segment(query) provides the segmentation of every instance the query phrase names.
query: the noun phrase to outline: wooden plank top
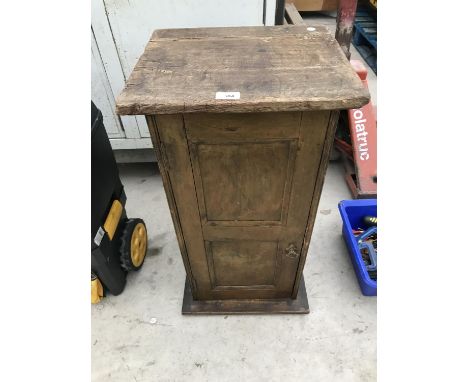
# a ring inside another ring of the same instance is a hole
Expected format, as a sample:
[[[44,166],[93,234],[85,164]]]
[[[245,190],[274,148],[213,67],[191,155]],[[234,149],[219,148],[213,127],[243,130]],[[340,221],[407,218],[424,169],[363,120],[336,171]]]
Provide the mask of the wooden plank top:
[[[306,26],[290,26],[175,29],[156,30],[151,38],[116,102],[117,113],[123,115],[186,113],[197,112],[251,112],[348,109],[360,107],[369,101],[369,94],[354,71],[334,38],[325,27],[316,27],[310,32]],[[217,92],[233,92],[236,99],[215,99],[226,95]]]

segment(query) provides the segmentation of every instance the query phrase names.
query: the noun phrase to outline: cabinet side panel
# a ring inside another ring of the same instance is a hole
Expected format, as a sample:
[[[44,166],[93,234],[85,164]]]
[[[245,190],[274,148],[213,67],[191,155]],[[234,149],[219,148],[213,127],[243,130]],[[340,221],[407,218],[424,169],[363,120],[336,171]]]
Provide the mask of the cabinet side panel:
[[[197,288],[193,277],[185,243],[175,200],[168,172],[167,162],[166,162],[165,157],[162,151],[162,146],[156,122],[155,116],[146,116],[146,119],[155,151],[159,169],[163,182],[165,192],[172,218],[181,254],[186,272],[188,277],[187,278],[190,284],[194,299],[197,299]]]
[[[334,139],[339,113],[338,109],[330,112],[325,140],[323,145],[319,168],[314,188],[313,196],[310,208],[307,226],[304,237],[300,259],[292,296],[293,299],[297,297],[298,291],[303,270],[307,256],[308,249],[310,242],[319,202],[323,186],[325,176],[328,165],[330,154]],[[314,114],[318,112],[304,112],[303,117],[303,126],[307,126],[307,124],[311,124],[314,119]]]
[[[180,250],[186,252],[192,275],[195,281],[198,299],[207,299],[211,287],[200,220],[199,210],[187,140],[182,115],[175,114],[173,115],[155,115],[157,130],[160,141],[160,149],[163,161],[163,165],[166,170],[169,182],[178,216],[177,221],[180,226],[184,242],[184,246]]]

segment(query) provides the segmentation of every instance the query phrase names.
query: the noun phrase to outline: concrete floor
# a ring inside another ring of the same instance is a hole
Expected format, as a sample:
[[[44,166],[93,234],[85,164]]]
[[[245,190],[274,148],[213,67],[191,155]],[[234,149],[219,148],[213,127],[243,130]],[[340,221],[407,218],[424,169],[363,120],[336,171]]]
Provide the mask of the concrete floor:
[[[149,233],[149,251],[143,268],[137,273],[130,273],[125,291],[119,296],[107,296],[100,304],[92,306],[92,381],[212,381],[216,382],[233,381],[376,381],[376,298],[362,296],[341,235],[341,221],[337,207],[338,201],[350,198],[342,173],[341,164],[330,162],[327,174],[304,273],[311,313],[307,315],[247,316],[181,316],[181,308],[185,274],[160,176],[153,164],[121,165],[121,176],[128,196],[127,209],[129,217],[140,217],[145,220]]]
[[[147,224],[149,236],[149,250],[143,269],[129,275],[125,292],[119,296],[108,296],[100,304],[92,306],[92,381],[212,381],[216,382],[237,381],[376,381],[376,298],[362,296],[341,235],[341,221],[337,206],[339,200],[351,198],[343,178],[343,170],[339,163],[331,162],[328,169],[304,273],[311,313],[307,315],[237,316],[182,316],[181,311],[185,274],[161,180],[155,164],[120,165],[121,176],[128,197],[127,210],[129,217],[142,217]],[[325,24],[334,33],[335,18],[305,15],[307,24]],[[369,85],[374,104],[376,104],[376,76],[369,68]],[[352,47],[352,58],[360,58],[359,54]]]

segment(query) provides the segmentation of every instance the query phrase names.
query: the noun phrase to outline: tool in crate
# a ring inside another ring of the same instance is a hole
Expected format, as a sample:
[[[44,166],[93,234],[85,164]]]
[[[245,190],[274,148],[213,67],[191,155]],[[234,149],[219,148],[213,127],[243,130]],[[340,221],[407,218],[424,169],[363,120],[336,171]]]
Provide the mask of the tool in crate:
[[[365,216],[363,219],[364,224],[369,227],[365,230],[361,228],[352,231],[356,238],[361,255],[363,261],[366,266],[367,271],[371,279],[377,281],[377,217],[371,216]]]

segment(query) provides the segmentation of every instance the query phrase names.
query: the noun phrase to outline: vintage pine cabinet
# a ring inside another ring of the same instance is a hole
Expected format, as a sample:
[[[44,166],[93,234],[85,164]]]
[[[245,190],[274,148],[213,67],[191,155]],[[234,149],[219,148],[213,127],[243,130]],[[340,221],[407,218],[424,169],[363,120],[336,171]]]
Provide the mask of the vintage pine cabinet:
[[[117,112],[122,115],[145,115],[149,126],[187,275],[182,313],[307,313],[309,309],[302,274],[338,117],[339,110],[360,107],[368,102],[369,96],[334,39],[324,27],[308,28],[304,26],[177,29],[155,31],[117,101]]]

